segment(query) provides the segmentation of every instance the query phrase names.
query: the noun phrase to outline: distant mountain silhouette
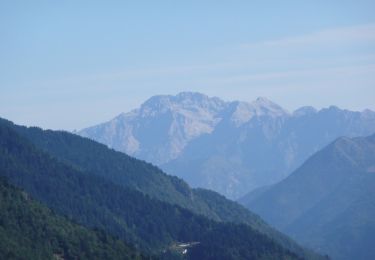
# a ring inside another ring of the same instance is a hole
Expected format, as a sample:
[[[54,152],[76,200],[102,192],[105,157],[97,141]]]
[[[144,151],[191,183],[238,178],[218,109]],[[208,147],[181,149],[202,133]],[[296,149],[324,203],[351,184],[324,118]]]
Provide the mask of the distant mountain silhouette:
[[[364,136],[375,132],[375,112],[368,110],[357,112],[343,110],[333,106],[318,111],[311,107],[303,107],[291,113],[269,100],[261,97],[250,103],[237,101],[226,102],[216,97],[212,98],[198,93],[183,92],[175,96],[155,96],[146,101],[140,108],[120,115],[108,122],[81,130],[78,134],[105,144],[115,149],[157,165],[168,173],[181,177],[193,186],[212,189],[230,198],[237,198],[256,188],[278,182],[299,166],[304,160],[336,138],[342,136]]]
[[[349,138],[340,138],[312,156],[300,167],[284,180],[272,186],[250,193],[239,201],[263,217],[269,223],[290,235],[301,243],[322,253],[327,253],[335,259],[375,259],[375,250],[374,246],[375,236],[375,134],[367,137]]]

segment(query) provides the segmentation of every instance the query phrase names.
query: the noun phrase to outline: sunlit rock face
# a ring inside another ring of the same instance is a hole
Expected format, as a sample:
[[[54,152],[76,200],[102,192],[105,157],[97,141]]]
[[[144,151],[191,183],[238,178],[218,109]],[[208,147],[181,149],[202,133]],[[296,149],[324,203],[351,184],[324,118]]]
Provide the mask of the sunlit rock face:
[[[96,140],[107,145],[112,148],[153,163],[159,165],[167,162],[178,157],[181,152],[189,142],[203,134],[207,134],[212,132],[217,124],[221,119],[219,114],[227,105],[225,102],[217,98],[210,98],[204,95],[196,93],[184,92],[175,96],[163,95],[152,97],[144,103],[139,108],[127,113],[123,113],[108,122],[92,127],[86,128],[79,132],[80,135]]]
[[[264,97],[258,98],[252,102],[235,101],[227,102],[215,97],[209,97],[199,93],[184,92],[175,96],[167,95],[153,96],[138,108],[130,112],[121,114],[108,122],[81,130],[79,134],[105,144],[114,149],[158,165],[168,173],[181,177],[194,186],[212,189],[230,198],[237,198],[256,188],[274,183],[284,178],[312,154],[340,136],[364,136],[375,132],[375,112],[368,110],[357,112],[343,110],[333,106],[318,111],[312,107],[303,107],[291,113]]]

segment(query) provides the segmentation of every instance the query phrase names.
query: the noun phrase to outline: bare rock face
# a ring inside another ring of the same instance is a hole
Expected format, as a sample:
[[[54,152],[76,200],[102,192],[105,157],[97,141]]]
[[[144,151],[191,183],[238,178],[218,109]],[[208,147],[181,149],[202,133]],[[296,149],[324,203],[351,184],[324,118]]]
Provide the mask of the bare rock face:
[[[108,122],[92,127],[86,128],[79,132],[80,135],[96,140],[109,146],[110,147],[128,154],[151,162],[158,165],[168,162],[176,158],[190,141],[202,135],[211,133],[220,119],[219,112],[224,109],[227,104],[223,101],[217,98],[210,98],[204,95],[196,93],[183,92],[175,96],[155,96],[146,101],[140,108],[127,113],[121,114]]]
[[[217,191],[230,198],[237,198],[254,189],[280,181],[300,165],[311,155],[338,137],[343,136],[351,137],[368,135],[375,132],[375,112],[368,110],[357,112],[343,110],[333,106],[318,111],[312,107],[303,107],[291,113],[266,98],[261,97],[252,102],[233,101],[227,102],[215,97],[209,97],[199,93],[184,92],[175,96],[165,95],[151,97],[137,109],[130,112],[121,114],[108,122],[81,130],[77,133],[105,144],[114,149],[156,164],[168,173],[181,177],[193,186],[207,188]]]

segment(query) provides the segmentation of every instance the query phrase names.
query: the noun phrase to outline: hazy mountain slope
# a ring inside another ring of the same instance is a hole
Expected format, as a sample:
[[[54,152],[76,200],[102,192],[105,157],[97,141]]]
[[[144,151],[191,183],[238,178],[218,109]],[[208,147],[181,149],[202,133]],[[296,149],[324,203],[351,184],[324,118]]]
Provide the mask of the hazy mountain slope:
[[[373,259],[375,255],[375,249],[370,245],[375,239],[375,213],[374,209],[375,199],[375,135],[364,138],[340,138],[315,154],[287,178],[279,183],[274,185],[260,195],[247,202],[243,198],[242,203],[259,214],[270,223],[293,237],[305,245],[309,246],[321,252],[325,252],[337,259]]]
[[[375,131],[375,112],[369,111],[355,112],[332,107],[318,111],[311,107],[303,107],[291,114],[278,105],[265,98],[259,98],[252,102],[225,102],[217,98],[210,98],[202,94],[185,92],[174,96],[153,96],[139,108],[129,113],[123,114],[108,122],[81,130],[78,134],[98,141],[120,151],[155,164],[159,166],[168,173],[181,177],[194,187],[201,187],[215,190],[230,198],[238,198],[253,189],[278,182],[303,163],[309,156],[340,136],[365,136]]]
[[[217,98],[212,98],[202,95],[197,95],[193,93],[184,92],[174,96],[155,96],[146,101],[140,108],[127,113],[123,113],[112,120],[93,128],[88,128],[79,132],[80,135],[87,137],[108,145],[110,147],[128,154],[155,164],[161,164],[169,161],[177,157],[189,141],[205,133],[210,133],[220,119],[217,114],[226,106],[225,102]]]
[[[28,194],[11,186],[2,178],[0,178],[0,258],[3,259],[104,259],[142,259],[143,257],[133,249],[124,244],[121,240],[113,238],[103,232],[90,230],[69,221],[65,218],[57,215],[43,205],[31,199]]]
[[[106,179],[118,185],[138,190],[154,198],[178,205],[191,210],[196,213],[205,215],[212,219],[220,221],[228,221],[238,223],[245,223],[274,239],[289,249],[300,254],[308,253],[286,236],[271,228],[257,216],[235,202],[231,201],[216,193],[200,189],[198,190],[190,189],[188,185],[175,177],[169,176],[165,174],[155,167],[147,163],[131,158],[124,154],[109,149],[103,145],[87,139],[66,132],[50,131],[44,131],[38,128],[29,128],[17,126],[6,120],[2,120],[1,123],[14,129],[23,136],[27,138],[37,146],[62,161],[71,165],[75,168]]]
[[[204,135],[190,142],[178,158],[161,166],[167,172],[181,177],[193,186],[202,186],[219,192],[231,198],[237,198],[251,190],[263,186],[272,184],[284,178],[307,158],[315,152],[336,138],[343,135],[352,136],[368,135],[375,131],[375,112],[352,112],[331,107],[317,112],[306,113],[302,115],[298,112],[291,116],[264,116],[254,117],[249,121],[239,126],[234,125],[231,119],[223,119],[211,134]]]
[[[343,200],[341,193],[336,194],[336,198],[329,198],[322,202],[323,205],[315,207],[307,212],[287,228],[287,232],[297,240],[304,244],[321,252],[326,252],[335,259],[374,259],[375,255],[375,250],[373,250],[373,242],[375,238],[375,199],[374,190],[375,181],[367,183],[370,189],[365,192],[360,192],[359,196],[354,200],[347,199],[350,202],[342,203],[339,208],[337,205],[338,201]],[[360,189],[366,189],[362,183],[361,187],[356,187]],[[337,209],[340,213],[335,212]]]
[[[243,224],[218,223],[192,213],[179,207],[152,199],[137,191],[118,186],[100,177],[88,174],[56,160],[47,154],[39,151],[16,133],[13,129],[2,125],[0,129],[0,173],[16,185],[23,188],[34,197],[60,213],[65,214],[84,225],[101,228],[127,241],[148,252],[160,253],[174,243],[181,242],[197,241],[201,243],[188,251],[188,258],[198,255],[216,257],[225,254],[231,259],[248,259],[255,255],[261,257],[269,256],[274,259],[284,258],[291,259],[297,259],[296,255],[285,249],[268,237]],[[227,239],[219,243],[212,238],[219,235],[222,231]]]
[[[276,176],[274,169],[281,169],[285,168],[283,158],[280,154],[282,149],[275,148],[274,142],[288,116],[289,115],[276,105],[263,99],[259,99],[251,105],[235,102],[231,104],[227,112],[229,115],[222,119],[211,134],[204,135],[192,141],[178,158],[168,163],[161,166],[166,172],[180,176],[194,187],[201,186],[214,190],[231,198],[234,198],[249,191],[259,185],[268,184],[271,180],[280,179],[284,175]],[[243,119],[241,124],[236,123],[234,117],[241,106],[245,106],[251,111],[253,106],[259,108],[250,120]]]
[[[156,167],[148,163],[130,157],[125,154],[109,149],[105,146],[85,138],[65,132],[53,131],[48,130],[44,131],[38,128],[28,128],[11,124],[9,125],[38,147],[65,162],[77,168],[102,177],[124,187],[129,187],[140,191],[154,198],[173,204],[177,204],[201,214],[209,216],[217,220],[220,213],[210,210],[207,204],[202,198],[195,195],[193,190],[183,181],[173,176],[169,176]],[[250,219],[257,218],[254,214]]]
[[[253,190],[237,200],[237,202],[238,202],[243,205],[249,205],[250,203],[258,198],[272,187],[274,185],[270,185],[268,186],[263,186],[254,190]]]

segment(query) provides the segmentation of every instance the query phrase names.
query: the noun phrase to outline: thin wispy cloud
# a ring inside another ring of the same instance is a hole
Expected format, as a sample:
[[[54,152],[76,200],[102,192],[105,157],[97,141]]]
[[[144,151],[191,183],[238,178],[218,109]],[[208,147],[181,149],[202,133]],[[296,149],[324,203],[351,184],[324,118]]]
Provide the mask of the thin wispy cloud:
[[[272,79],[276,77],[295,76],[307,76],[307,71],[312,72],[335,71],[339,67],[351,68],[355,71],[365,69],[367,65],[375,63],[375,23],[366,25],[335,28],[316,32],[255,43],[241,44],[239,49],[235,46],[219,49],[215,55],[215,62],[207,61],[203,64],[198,58],[196,63],[186,64],[178,63],[163,67],[153,67],[118,69],[106,72],[68,77],[51,80],[44,80],[35,83],[41,88],[48,88],[58,85],[75,85],[79,88],[93,88],[102,86],[106,83],[105,89],[109,88],[112,82],[123,82],[156,79],[164,80],[170,78],[176,79],[183,78],[194,78],[195,83],[204,78],[215,78],[220,79],[224,76],[228,79],[223,82],[231,83],[231,78],[235,81],[242,78],[257,78],[265,80]],[[336,51],[344,45],[353,49],[349,54],[347,50],[331,55],[326,54],[334,49]],[[301,55],[301,53],[308,53],[315,49],[318,50],[311,55]],[[373,47],[363,53],[363,45]],[[242,73],[247,76],[237,76]]]
[[[339,66],[355,63],[359,64],[357,70],[363,68],[362,64],[368,64],[375,63],[375,24],[365,24],[367,25],[334,28],[306,34],[255,43],[245,44],[241,44],[239,50],[235,46],[224,49],[219,49],[216,57],[226,61],[185,66],[181,64],[163,68],[152,68],[132,70],[126,70],[107,74],[102,76],[108,78],[125,78],[148,77],[162,77],[188,75],[210,73],[217,71],[235,71],[239,69],[267,67],[280,66],[284,71],[289,66],[311,65],[313,67],[318,67],[324,64],[327,66],[331,65],[333,70]],[[310,52],[314,49],[320,51],[312,56],[301,55],[301,52]],[[352,51],[344,53],[339,50],[343,47],[350,47]],[[327,57],[326,53],[334,49],[336,53]],[[371,47],[368,49],[364,50],[363,46]],[[354,69],[356,66],[349,65]]]
[[[328,29],[301,35],[294,36],[260,42],[255,43],[243,44],[240,46],[243,48],[268,47],[295,47],[299,46],[308,47],[320,45],[328,45],[337,44],[341,45],[350,44],[356,44],[360,45],[365,44],[375,44],[375,24],[368,24],[364,25],[344,27]]]
[[[127,65],[126,68],[114,67],[94,73],[78,72],[74,75],[29,80],[27,78],[16,87],[3,85],[2,102],[7,109],[19,114],[23,104],[31,104],[43,96],[50,96],[43,104],[52,103],[58,107],[59,101],[67,100],[81,111],[89,111],[90,103],[96,102],[108,108],[98,113],[81,126],[95,122],[99,117],[104,120],[115,114],[133,109],[150,96],[157,94],[174,94],[181,91],[192,90],[231,99],[251,100],[259,96],[266,96],[283,104],[287,109],[292,110],[306,103],[301,97],[306,97],[318,106],[333,104],[360,110],[367,107],[373,109],[375,74],[375,23],[365,25],[334,28],[263,41],[228,45],[214,48],[207,57],[193,56],[188,62],[176,59],[164,62],[162,66],[143,64],[136,66]],[[18,87],[25,95],[19,98],[19,91],[11,91]],[[322,92],[329,94],[323,103],[321,96]],[[343,103],[330,101],[339,96]],[[34,105],[44,111],[38,101]],[[61,113],[65,109],[60,109],[55,113]],[[291,95],[296,97],[291,100]],[[42,116],[46,112],[40,112]],[[13,100],[9,105],[9,100]]]
[[[217,86],[228,85],[237,85],[240,83],[248,83],[249,86],[255,86],[260,84],[264,86],[268,83],[273,83],[268,86],[277,86],[274,81],[277,80],[289,81],[291,82],[302,78],[305,79],[314,78],[319,80],[320,79],[329,77],[330,78],[336,78],[341,77],[341,78],[365,75],[375,75],[375,63],[370,65],[349,66],[345,67],[336,67],[320,69],[311,69],[291,70],[280,72],[254,73],[244,74],[232,76],[224,76],[207,79],[204,83]],[[308,83],[304,83],[306,84],[301,84],[301,88],[302,87]],[[279,87],[281,87],[280,81],[278,81]],[[373,82],[375,85],[375,80]]]

